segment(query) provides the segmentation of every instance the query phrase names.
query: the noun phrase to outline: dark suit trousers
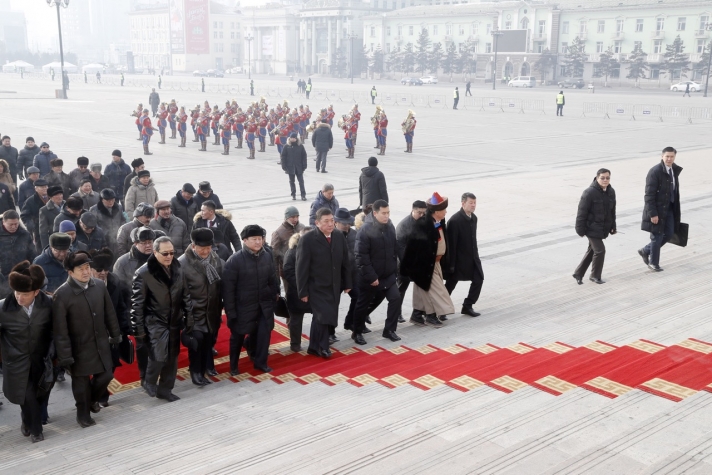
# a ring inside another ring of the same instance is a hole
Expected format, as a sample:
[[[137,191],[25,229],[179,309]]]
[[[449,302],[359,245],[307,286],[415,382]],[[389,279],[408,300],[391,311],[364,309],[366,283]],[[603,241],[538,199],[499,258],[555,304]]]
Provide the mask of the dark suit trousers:
[[[651,265],[659,265],[660,253],[661,247],[668,242],[675,232],[674,227],[675,220],[674,209],[674,204],[670,202],[668,213],[665,219],[665,227],[663,232],[659,233],[650,233],[650,237],[651,241],[644,247],[644,252],[650,256],[649,261]]]
[[[204,375],[208,369],[209,361],[212,360],[212,352],[213,338],[211,333],[194,330],[193,335],[198,344],[198,348],[194,351],[188,348],[189,364],[190,371],[196,373]]]
[[[317,322],[313,319],[311,324],[310,335],[309,349],[315,351],[324,351],[329,349],[329,335],[332,327],[327,324],[322,324]]]
[[[38,396],[38,391],[37,382],[40,378],[43,372],[43,368],[31,368],[26,389],[24,402],[20,405],[21,409],[21,418],[26,427],[32,435],[38,435],[42,433],[42,427],[43,411],[49,398],[49,394],[42,396]]]
[[[317,171],[322,170],[322,171],[325,169],[327,160],[327,155],[328,151],[325,151],[321,152],[317,151],[316,154],[316,167]]]
[[[113,378],[113,372],[106,371],[92,376],[79,376],[71,375],[72,383],[72,391],[75,399],[77,411],[77,417],[82,420],[87,420],[90,416],[89,409],[92,404],[99,401],[107,389],[109,384]]]
[[[481,290],[483,285],[483,281],[478,273],[471,282],[467,297],[463,300],[463,308],[472,308],[477,302],[480,296]],[[449,294],[456,288],[458,281],[450,279],[446,281],[445,286]]]
[[[387,289],[371,286],[360,286],[354,316],[353,332],[358,333],[362,333],[365,326],[366,317],[370,314],[369,309],[375,300],[382,302],[384,298],[388,300],[387,315],[383,331],[396,331],[398,317],[401,312],[401,296],[397,285],[392,285]]]
[[[172,390],[175,384],[178,367],[178,359],[179,353],[169,350],[168,357],[165,362],[156,361],[152,358],[149,358],[146,371],[145,378],[146,384],[158,385],[158,392],[163,394],[168,393]],[[179,338],[179,332],[176,330],[171,330],[171,338]],[[175,331],[175,337],[173,334]]]
[[[232,324],[228,324],[231,332],[230,345],[230,369],[233,373],[238,371],[238,363],[241,350],[244,345],[249,356],[255,366],[266,366],[268,358],[271,330],[268,319],[261,315],[258,321],[256,330],[248,335],[237,333],[236,322]]]
[[[304,197],[306,196],[303,175],[302,173],[296,174],[297,175],[289,173],[289,176],[291,195],[294,196],[296,195],[296,191],[295,176],[299,183],[301,196]]]
[[[583,278],[590,264],[592,266],[590,277],[594,278],[601,279],[602,272],[605,256],[605,246],[602,239],[598,238],[587,237],[589,242],[587,250],[582,260],[574,272],[574,274],[582,278]]]
[[[142,339],[136,338],[136,358],[141,380],[145,380],[146,369],[148,364],[149,354],[149,348],[150,344],[147,336]]]
[[[290,337],[290,346],[301,346],[301,338],[302,334],[304,313],[302,312],[294,312],[290,311],[289,314],[290,316],[288,326]]]

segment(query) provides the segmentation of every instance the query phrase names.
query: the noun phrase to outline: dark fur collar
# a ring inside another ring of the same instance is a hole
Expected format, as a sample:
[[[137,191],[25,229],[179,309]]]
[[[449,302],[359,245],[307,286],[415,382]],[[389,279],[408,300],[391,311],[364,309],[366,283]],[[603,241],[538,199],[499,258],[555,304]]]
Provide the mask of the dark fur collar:
[[[153,254],[151,254],[146,263],[150,274],[157,280],[164,283],[169,288],[172,284],[179,276],[180,263],[174,258],[170,267],[170,278]]]

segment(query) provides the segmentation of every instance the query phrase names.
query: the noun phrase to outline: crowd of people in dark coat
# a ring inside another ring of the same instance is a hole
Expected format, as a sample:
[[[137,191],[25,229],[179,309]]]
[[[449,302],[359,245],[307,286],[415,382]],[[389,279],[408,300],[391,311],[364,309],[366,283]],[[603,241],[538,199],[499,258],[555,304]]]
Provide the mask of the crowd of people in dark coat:
[[[171,402],[181,399],[174,393],[181,345],[188,349],[191,382],[200,388],[213,383],[215,347],[223,319],[231,335],[229,348],[230,376],[241,375],[240,353],[244,347],[255,370],[268,373],[270,338],[276,316],[287,319],[291,352],[301,352],[304,315],[312,314],[307,354],[329,360],[337,335],[341,294],[349,295],[350,304],[342,326],[357,345],[365,345],[372,314],[384,300],[388,301],[382,337],[399,342],[398,325],[406,322],[401,310],[407,289],[414,283],[410,324],[439,328],[457,311],[450,295],[460,281],[471,285],[458,313],[474,318],[484,278],[477,242],[476,196],[470,192],[462,193],[459,209],[446,221],[449,199],[435,192],[426,200],[413,202],[410,213],[393,225],[386,182],[375,157],[370,158],[359,179],[359,207],[353,211],[339,205],[333,185],[325,183],[310,206],[308,227],[300,223],[300,210],[290,205],[268,244],[266,230],[258,224],[245,225],[239,233],[209,182],[186,183],[168,200],[160,199],[151,186],[150,174],[140,157],[126,167],[117,149],[103,172],[80,156],[66,186],[48,184],[35,167],[19,168],[34,188],[34,194],[26,194],[19,214],[16,207],[3,211],[0,233],[0,345],[2,352],[3,392],[8,401],[21,406],[22,433],[34,442],[43,441],[42,426],[50,422],[47,406],[53,385],[70,375],[78,425],[85,428],[96,424],[93,416],[109,405],[109,385],[118,366],[138,364],[140,383],[147,395]],[[676,151],[666,147],[662,162],[648,173],[643,228],[651,231],[651,245],[639,251],[650,268],[658,271],[659,249],[680,228],[679,166],[674,164]],[[615,194],[610,186],[610,171],[603,169],[581,199],[575,231],[589,238],[589,249],[574,278],[594,261],[594,277],[600,280],[602,239],[615,232]],[[122,207],[133,193],[136,203],[129,212]],[[52,171],[62,173],[54,157]]]

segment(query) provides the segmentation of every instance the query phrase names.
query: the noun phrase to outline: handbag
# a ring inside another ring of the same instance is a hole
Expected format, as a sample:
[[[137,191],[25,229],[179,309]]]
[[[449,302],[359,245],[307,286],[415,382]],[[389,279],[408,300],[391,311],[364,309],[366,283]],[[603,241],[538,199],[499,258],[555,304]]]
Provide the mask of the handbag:
[[[289,314],[286,301],[284,297],[280,296],[275,303],[274,308],[274,312],[275,316],[283,318],[289,318]]]
[[[126,336],[118,345],[119,354],[119,358],[123,361],[128,364],[133,364],[135,357],[135,344],[132,338]]]
[[[668,242],[675,245],[682,247],[686,247],[688,242],[689,224],[680,222],[678,231],[672,236]]]
[[[198,343],[197,339],[193,336],[192,332],[187,332],[186,330],[182,330],[180,335],[180,339],[182,344],[188,349],[194,351],[198,351]]]
[[[40,379],[38,383],[38,392],[46,394],[50,392],[54,385],[58,371],[58,368],[54,368],[53,361],[55,350],[54,342],[51,342],[47,355],[43,359],[44,368]]]

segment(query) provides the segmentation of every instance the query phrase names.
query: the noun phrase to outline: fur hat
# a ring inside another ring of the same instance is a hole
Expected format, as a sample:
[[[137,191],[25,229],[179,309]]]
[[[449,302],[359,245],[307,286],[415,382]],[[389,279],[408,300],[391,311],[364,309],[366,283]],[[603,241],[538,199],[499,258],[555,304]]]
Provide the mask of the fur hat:
[[[428,200],[426,204],[428,209],[432,212],[433,211],[439,211],[447,209],[448,205],[448,198],[440,196],[436,191]]]
[[[77,158],[77,165],[86,166],[90,165],[89,164],[89,159],[86,157],[82,156]]]
[[[21,262],[13,267],[8,277],[10,287],[13,291],[22,292],[30,292],[41,289],[43,287],[45,278],[45,271],[38,265],[34,265],[26,260]]]
[[[65,258],[63,263],[64,267],[67,271],[71,271],[77,267],[93,262],[90,255],[87,251],[78,251],[76,252],[69,252]]]
[[[78,210],[82,210],[83,208],[83,202],[81,198],[75,196],[71,196],[66,200],[65,207],[68,209],[77,211]]]
[[[100,195],[101,199],[106,200],[116,199],[116,194],[114,190],[110,188],[104,188],[100,193]]]
[[[111,271],[114,258],[114,254],[110,249],[105,247],[100,250],[91,250],[90,253],[92,259],[91,264],[91,268],[100,271],[107,270]]]
[[[71,237],[64,233],[57,232],[52,234],[49,239],[49,243],[51,248],[58,250],[68,250],[71,245],[72,241]]]
[[[50,161],[50,166],[53,167],[58,167],[63,166],[63,160],[58,158],[51,160]]]
[[[140,242],[150,240],[154,240],[157,238],[156,234],[154,230],[148,227],[140,227],[136,228],[134,237],[133,242]]]
[[[91,171],[97,171],[101,172],[102,168],[102,167],[101,163],[92,163],[90,167]]]
[[[138,217],[143,216],[151,218],[155,216],[155,208],[151,205],[142,201],[136,208],[133,213],[133,217]]]
[[[48,189],[48,197],[52,197],[58,194],[63,194],[64,192],[63,188],[60,186],[50,186]]]
[[[204,181],[199,183],[199,190],[203,192],[213,191],[209,182],[208,181]]]
[[[258,225],[248,225],[244,227],[240,234],[241,239],[244,240],[250,237],[257,237],[255,236],[264,237],[264,232],[263,228]]]
[[[145,164],[142,158],[137,158],[131,162],[131,167],[134,168],[134,169],[139,167],[140,166]],[[88,161],[87,159],[87,163],[88,165]]]
[[[191,240],[194,245],[205,247],[214,245],[214,234],[212,230],[208,228],[194,228],[191,233]]]
[[[150,177],[150,172],[147,170],[142,170],[137,173],[138,178],[142,178],[142,177],[146,176]]]
[[[112,156],[115,156],[122,157],[122,152],[119,150],[117,149],[112,152]]]

